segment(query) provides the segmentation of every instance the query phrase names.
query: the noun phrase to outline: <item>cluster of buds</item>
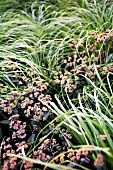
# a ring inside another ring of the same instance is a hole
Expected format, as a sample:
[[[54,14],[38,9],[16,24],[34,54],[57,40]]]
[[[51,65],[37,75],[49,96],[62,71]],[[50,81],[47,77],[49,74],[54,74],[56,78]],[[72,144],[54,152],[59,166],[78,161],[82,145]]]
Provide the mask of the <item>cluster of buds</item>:
[[[37,159],[41,160],[45,162],[47,162],[51,160],[53,156],[54,154],[54,156],[57,155],[62,151],[66,149],[67,148],[64,148],[65,143],[63,140],[63,142],[59,144],[59,143],[54,137],[53,139],[49,140],[51,139],[45,139],[42,143],[38,148],[38,149],[34,151],[35,160],[36,159]],[[44,138],[40,139],[43,140],[43,139]]]
[[[105,75],[109,72],[113,72],[113,65],[111,64],[107,66],[104,66],[102,69],[102,75]]]
[[[27,170],[32,170],[33,164],[32,162],[25,160],[23,161],[24,167],[24,169]]]
[[[68,56],[63,56],[59,57],[57,63],[55,64],[59,66],[60,65],[61,72],[59,69],[59,74],[61,75],[62,74],[64,70],[69,71],[74,67],[74,63],[75,57],[74,55],[66,55]],[[54,73],[54,71],[52,72],[56,75],[54,76],[57,76],[56,70]]]
[[[28,146],[25,141],[19,142],[16,143],[12,145],[11,143],[12,143],[10,138],[8,138],[3,142],[1,144],[1,148],[3,151],[2,158],[4,163],[3,166],[3,170],[7,170],[12,169],[17,170],[18,168],[17,169],[18,159],[15,157],[7,157],[7,154],[14,154],[22,156],[23,155],[22,152],[22,148],[23,146],[25,151],[26,151],[28,147]],[[16,149],[13,149],[14,148]]]
[[[9,123],[10,128],[14,130],[14,132],[12,134],[12,139],[18,138],[23,139],[25,138],[27,134],[26,135],[25,129],[27,125],[27,123],[25,122],[19,121],[21,120],[15,120],[19,118],[19,114],[17,114],[12,116],[8,119],[11,120],[10,125]]]
[[[75,84],[75,80],[72,78],[73,74],[72,74],[71,70],[69,71],[67,70],[63,72],[59,71],[61,72],[54,71],[52,72],[53,74],[54,82],[57,84],[59,84],[63,87],[65,87],[65,90],[69,92],[73,92],[76,88]]]
[[[33,119],[37,121],[42,120],[46,112],[47,114],[48,110],[48,108],[44,105],[49,103],[48,102],[52,99],[50,95],[48,95],[40,94],[37,99],[33,100],[35,99],[30,100],[29,97],[25,98],[25,100],[23,100],[21,105],[23,109],[24,108],[25,109],[24,112],[27,117],[29,116],[33,116]]]
[[[18,131],[12,133],[12,139],[17,139],[15,138],[24,139],[27,135],[25,131],[25,129],[21,129],[23,128],[19,129]]]
[[[35,160],[36,159],[38,159],[45,162],[48,162],[50,159],[51,158],[49,154],[47,154],[47,152],[50,153],[51,151],[50,147],[51,148],[50,146],[51,142],[50,144],[50,139],[45,139],[47,140],[44,140],[40,146],[39,146],[37,150],[34,151]]]
[[[48,162],[50,159],[51,158],[50,155],[48,155],[41,150],[36,151],[34,153],[35,159],[38,159],[44,162]]]
[[[23,142],[19,142],[15,143],[16,149],[16,153],[18,154],[22,153],[22,147],[23,147],[25,151],[26,151],[28,147],[28,143],[27,145],[25,141],[21,141]]]
[[[87,64],[88,62],[88,56],[86,54],[83,58],[81,57],[80,57],[77,59],[76,60],[77,64]]]
[[[98,64],[100,59],[97,54],[92,53],[91,58],[91,62],[89,66],[89,63],[88,58],[89,58],[87,54],[85,53],[84,53],[80,55],[67,56],[59,58],[57,65],[61,64],[61,67],[59,71],[52,71],[52,74],[55,84],[59,84],[60,85],[68,92],[72,93],[76,92],[77,86],[80,82],[79,81],[79,74],[82,74],[89,78],[92,78],[90,79],[95,80],[96,77],[95,72],[94,65],[92,64],[96,63],[96,68],[99,69],[103,66],[101,66]],[[73,62],[73,65],[71,66],[67,65],[68,61],[69,63],[70,61]],[[95,45],[91,45],[91,48],[95,47],[93,46]],[[79,65],[74,65],[74,63],[77,63]],[[78,50],[78,54],[82,52],[81,51],[79,52]],[[62,62],[59,60],[63,60]],[[90,44],[89,47],[90,49]],[[93,48],[92,50],[94,50]]]
[[[6,97],[4,101],[2,98],[2,104],[7,104],[4,106],[10,105],[13,109],[14,107],[14,103],[13,102],[17,99],[20,94],[18,91],[11,91],[10,96]]]
[[[84,165],[88,164],[87,165],[87,167],[94,168],[93,162],[90,156],[90,155],[89,151],[94,150],[94,146],[90,145],[86,145],[88,146],[83,146],[82,148],[75,151],[73,148],[69,148],[67,152],[67,153],[64,154],[63,152],[62,155],[61,154],[59,161],[60,159],[60,163],[66,162],[64,161],[67,160],[70,162],[67,166],[70,167],[76,167],[77,164]]]
[[[17,170],[16,165],[17,167],[17,158],[15,157],[11,157],[7,160],[4,160],[3,170],[10,170],[8,169],[15,170],[13,169]]]
[[[90,65],[88,66],[85,64],[83,64],[83,65],[75,67],[76,68],[72,71],[75,72],[75,78],[78,83],[79,79],[79,74],[82,74],[89,78],[93,80],[94,78],[95,80],[95,73],[94,65]],[[100,65],[95,65],[96,68],[99,69],[100,69]]]
[[[67,159],[68,157],[71,161],[76,159],[75,153],[73,149],[72,148],[68,149],[69,154],[68,152],[67,157]]]
[[[99,52],[101,53],[99,56],[98,51],[99,49],[100,51],[100,47],[97,42],[97,38],[100,36],[101,36],[96,30],[93,34],[92,32],[90,36],[91,40],[93,38],[95,39],[89,42],[91,43],[88,43],[85,49],[80,47],[84,46],[84,41],[83,39],[77,40],[73,38],[70,45],[72,47],[77,48],[78,51],[77,51],[76,55],[72,55],[64,56],[59,57],[57,62],[56,65],[57,66],[59,67],[60,64],[60,68],[57,72],[57,69],[52,72],[52,74],[55,84],[58,84],[62,86],[67,92],[76,93],[76,89],[77,89],[76,85],[80,83],[78,82],[79,76],[79,74],[84,74],[86,77],[91,78],[93,79],[91,80],[95,80],[96,76],[95,77],[95,72],[93,64],[95,63],[97,68],[103,67],[98,64],[101,63],[105,63],[107,55],[105,55],[104,50]],[[108,36],[106,35],[112,36],[112,31],[108,30],[107,30],[102,34]],[[89,55],[91,56],[91,60],[89,60]],[[103,74],[106,72],[104,71],[101,73]],[[96,41],[94,44],[93,41]],[[77,80],[74,78],[77,77]],[[107,37],[106,38],[107,40]],[[78,48],[79,47],[81,48]]]
[[[78,43],[78,41],[76,39],[72,38],[71,43],[70,42],[69,46],[72,47],[76,48]]]
[[[65,150],[63,146],[64,146],[63,142],[59,144],[59,143],[54,137],[53,139],[49,140],[51,139],[47,139],[42,142],[42,143],[38,148],[38,150],[34,152],[34,155],[36,159],[39,159],[45,162],[46,162],[50,161],[53,157],[53,155],[55,156],[59,154],[60,152],[61,154],[61,151]],[[56,163],[58,163],[57,160]]]
[[[99,153],[98,155],[97,153],[97,157],[95,161],[94,160],[94,164],[95,168],[99,169],[104,168],[105,164],[103,155]]]
[[[72,38],[71,43],[70,42],[69,46],[75,48],[79,48],[83,46],[84,44],[84,39],[82,38],[78,39]]]
[[[94,147],[91,145],[87,146],[85,146],[80,149],[79,149],[75,152],[72,148],[67,151],[69,152],[67,156],[70,160],[71,161],[81,161],[81,157],[82,158],[88,157],[87,156],[89,152],[88,151],[89,149],[93,149]],[[87,159],[88,161],[88,158]]]
[[[72,135],[69,133],[66,132],[62,134],[68,139],[72,139]]]
[[[11,94],[15,100],[19,95],[20,95],[18,91],[11,91]]]
[[[89,44],[87,45],[88,51],[94,51],[96,49],[94,44]]]
[[[3,145],[2,143],[1,149],[5,150],[4,151],[3,155],[2,156],[3,159],[5,159],[8,153],[9,155],[9,153],[14,154],[15,152],[15,151],[12,146],[11,144],[4,143]]]
[[[111,30],[106,30],[105,32],[100,34],[96,31],[91,33],[90,36],[90,38],[94,38],[97,42],[103,42],[107,40],[111,40],[113,37],[113,31]]]
[[[47,82],[43,82],[43,80],[39,78],[35,83],[34,85],[29,85],[27,89],[25,89],[24,93],[23,91],[22,97],[21,108],[25,109],[24,110],[25,115],[28,117],[30,116],[34,118],[32,119],[38,121],[43,119],[44,115],[48,112],[47,106],[46,108],[45,104],[48,104],[49,101],[52,100],[51,96],[47,94],[45,96],[43,93],[44,90],[46,90],[49,84]]]
[[[19,95],[19,93],[17,92],[13,93],[15,92],[10,93],[13,95],[11,97],[7,97],[4,99],[0,99],[0,101],[1,105],[0,105],[3,109],[5,113],[6,111],[10,116],[12,114],[13,116],[13,112],[15,111],[13,111],[16,107],[16,99]]]

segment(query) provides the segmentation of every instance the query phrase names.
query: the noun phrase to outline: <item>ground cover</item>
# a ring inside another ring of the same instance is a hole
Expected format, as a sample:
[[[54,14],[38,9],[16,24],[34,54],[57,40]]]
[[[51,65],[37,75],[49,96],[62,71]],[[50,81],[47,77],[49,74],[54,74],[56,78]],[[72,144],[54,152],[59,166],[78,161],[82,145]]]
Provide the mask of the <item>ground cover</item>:
[[[93,169],[97,170],[106,169],[112,169],[113,165],[112,161],[113,157],[113,136],[113,77],[113,21],[113,1],[87,1],[83,0],[79,1],[62,1],[58,0],[54,1],[23,1],[8,0],[0,2],[0,132],[1,148],[0,152],[1,158],[1,169],[6,170],[14,169],[15,170],[61,169]]]

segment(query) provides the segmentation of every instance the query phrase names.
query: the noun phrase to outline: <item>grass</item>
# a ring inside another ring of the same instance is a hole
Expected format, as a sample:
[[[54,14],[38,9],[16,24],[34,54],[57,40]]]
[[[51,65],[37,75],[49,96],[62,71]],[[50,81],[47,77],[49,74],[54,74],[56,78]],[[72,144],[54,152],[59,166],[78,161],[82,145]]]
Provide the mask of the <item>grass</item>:
[[[113,83],[112,79],[113,73],[113,57],[112,53],[113,39],[113,2],[105,0],[101,1],[95,0],[74,0],[54,0],[47,1],[36,0],[24,1],[6,0],[5,2],[1,0],[0,5],[0,92],[0,103],[0,122],[1,126],[0,131],[2,135],[0,135],[1,143],[5,140],[5,145],[11,144],[12,150],[18,139],[21,147],[19,152],[15,150],[14,153],[7,152],[8,149],[1,149],[2,159],[4,161],[3,155],[8,154],[8,156],[21,158],[16,163],[16,169],[21,162],[20,170],[26,167],[29,162],[35,163],[27,168],[36,169],[38,163],[39,169],[47,169],[47,167],[54,169],[75,169],[79,168],[84,169],[98,169],[96,161],[99,153],[103,155],[102,162],[99,164],[100,168],[109,169],[112,167],[113,148],[112,144],[113,114]],[[12,117],[19,113],[19,117],[14,121],[20,121],[24,132],[27,137],[22,140],[17,138],[12,140],[14,133],[20,133],[15,129],[15,123],[14,126]],[[42,159],[33,154],[40,150],[41,146],[43,155],[47,155]],[[12,158],[5,157],[7,163],[3,165],[9,166]],[[89,159],[91,163],[86,163],[82,162],[84,157]],[[52,143],[55,137],[56,143],[52,149]],[[82,154],[84,150],[89,152],[87,155]],[[28,148],[24,149],[23,140]],[[77,154],[79,151],[81,155],[78,160]],[[9,136],[11,137],[11,142],[7,142]],[[25,130],[23,123],[27,123]],[[7,132],[3,132],[6,125]],[[21,159],[26,160],[26,163],[21,161]],[[46,149],[42,148],[44,143]],[[72,157],[67,154],[71,153]],[[44,141],[47,139],[49,143]],[[70,151],[71,147],[74,151]],[[50,156],[49,160],[46,159]]]

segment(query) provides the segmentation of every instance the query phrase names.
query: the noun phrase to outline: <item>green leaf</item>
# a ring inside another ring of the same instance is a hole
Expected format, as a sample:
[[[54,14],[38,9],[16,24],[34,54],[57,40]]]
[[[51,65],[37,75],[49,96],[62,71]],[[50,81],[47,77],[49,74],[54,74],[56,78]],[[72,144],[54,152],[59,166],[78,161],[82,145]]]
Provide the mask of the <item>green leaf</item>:
[[[34,133],[29,137],[28,142],[33,143],[35,139],[35,134]]]
[[[46,121],[48,118],[50,114],[50,112],[48,112],[44,115],[43,120],[44,121]]]
[[[16,114],[18,114],[18,111],[16,107],[14,110],[15,115]]]
[[[110,54],[106,59],[106,63],[107,63],[111,60],[112,62],[113,58],[113,54]]]
[[[0,140],[2,137],[2,129],[0,127]]]
[[[10,121],[8,120],[4,120],[0,121],[1,124],[10,124]]]

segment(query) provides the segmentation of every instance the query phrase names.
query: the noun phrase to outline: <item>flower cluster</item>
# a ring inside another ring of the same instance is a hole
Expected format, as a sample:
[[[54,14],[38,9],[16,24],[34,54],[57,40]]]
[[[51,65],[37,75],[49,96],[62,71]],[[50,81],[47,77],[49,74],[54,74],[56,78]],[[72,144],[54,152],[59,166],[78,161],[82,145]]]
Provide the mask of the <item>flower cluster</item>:
[[[97,157],[95,161],[94,162],[94,166],[98,169],[102,169],[105,165],[105,163],[103,155],[99,153],[98,155],[97,153]]]
[[[92,145],[86,145],[88,146],[83,146],[83,147],[75,151],[73,148],[69,148],[66,155],[66,152],[64,155],[63,152],[59,159],[59,162],[63,164],[67,159],[68,161],[66,162],[71,162],[67,164],[67,166],[73,168],[77,168],[77,164],[84,166],[88,167],[86,168],[95,169],[100,169],[105,168],[105,164],[104,157],[102,154],[97,154],[97,157],[95,161],[94,162],[91,156],[92,152],[93,154],[94,146]],[[57,160],[58,162],[58,159]]]
[[[78,92],[79,86],[79,85],[83,87],[85,85],[84,82],[80,76],[80,74],[82,74],[89,78],[96,83],[96,76],[94,67],[94,63],[100,74],[100,75],[104,76],[108,74],[107,73],[112,71],[113,69],[113,64],[110,63],[111,60],[112,62],[112,54],[111,56],[113,41],[113,31],[111,30],[106,30],[104,33],[100,34],[96,31],[97,32],[92,32],[89,36],[89,40],[86,44],[86,40],[80,39],[77,40],[73,38],[69,46],[73,48],[77,49],[77,53],[72,54],[65,56],[63,56],[59,57],[57,62],[56,63],[56,69],[52,71],[52,77],[56,85],[59,85],[67,91],[73,94]],[[111,43],[110,44],[108,47],[107,43]],[[102,65],[102,64],[106,64],[107,65]],[[108,50],[105,49],[108,48]],[[107,54],[106,52],[107,50]],[[83,85],[82,83],[83,81]]]
[[[31,119],[38,121],[43,120],[44,122],[44,118],[45,114],[49,111],[48,110],[45,104],[48,104],[49,101],[52,100],[51,96],[47,94],[45,96],[43,93],[44,90],[46,90],[49,84],[47,82],[43,83],[43,80],[39,78],[39,80],[34,83],[36,84],[32,85],[29,85],[28,88],[26,88],[22,95],[22,97],[21,108],[24,109],[24,113],[26,116],[27,117],[32,116],[30,117],[34,117]],[[43,105],[42,103],[43,101]]]
[[[113,30],[107,29],[109,30],[107,30],[103,33],[100,34],[96,31],[95,31],[91,33],[90,34],[90,38],[94,38],[97,42],[102,42],[102,43],[109,40],[110,41],[112,41],[113,39]]]
[[[19,166],[17,165],[19,161],[16,157],[7,157],[7,154],[14,154],[22,156],[23,155],[22,152],[22,147],[24,147],[24,151],[26,152],[28,148],[28,146],[24,140],[22,141],[16,142],[16,141],[14,142],[12,138],[11,140],[10,136],[8,139],[7,137],[5,141],[1,143],[1,147],[3,154],[2,152],[3,167],[4,170],[14,169],[18,169],[17,167]]]
[[[18,168],[16,168],[17,162],[17,158],[15,157],[10,157],[9,160],[6,160],[4,161],[3,170],[7,170],[12,169],[10,170],[14,169],[13,170]]]
[[[4,99],[0,99],[0,100],[1,105],[0,105],[3,109],[5,113],[6,111],[9,115],[13,115],[16,107],[16,100],[20,94],[18,94],[20,93],[16,91],[12,91],[10,94],[10,96],[9,96]]]

